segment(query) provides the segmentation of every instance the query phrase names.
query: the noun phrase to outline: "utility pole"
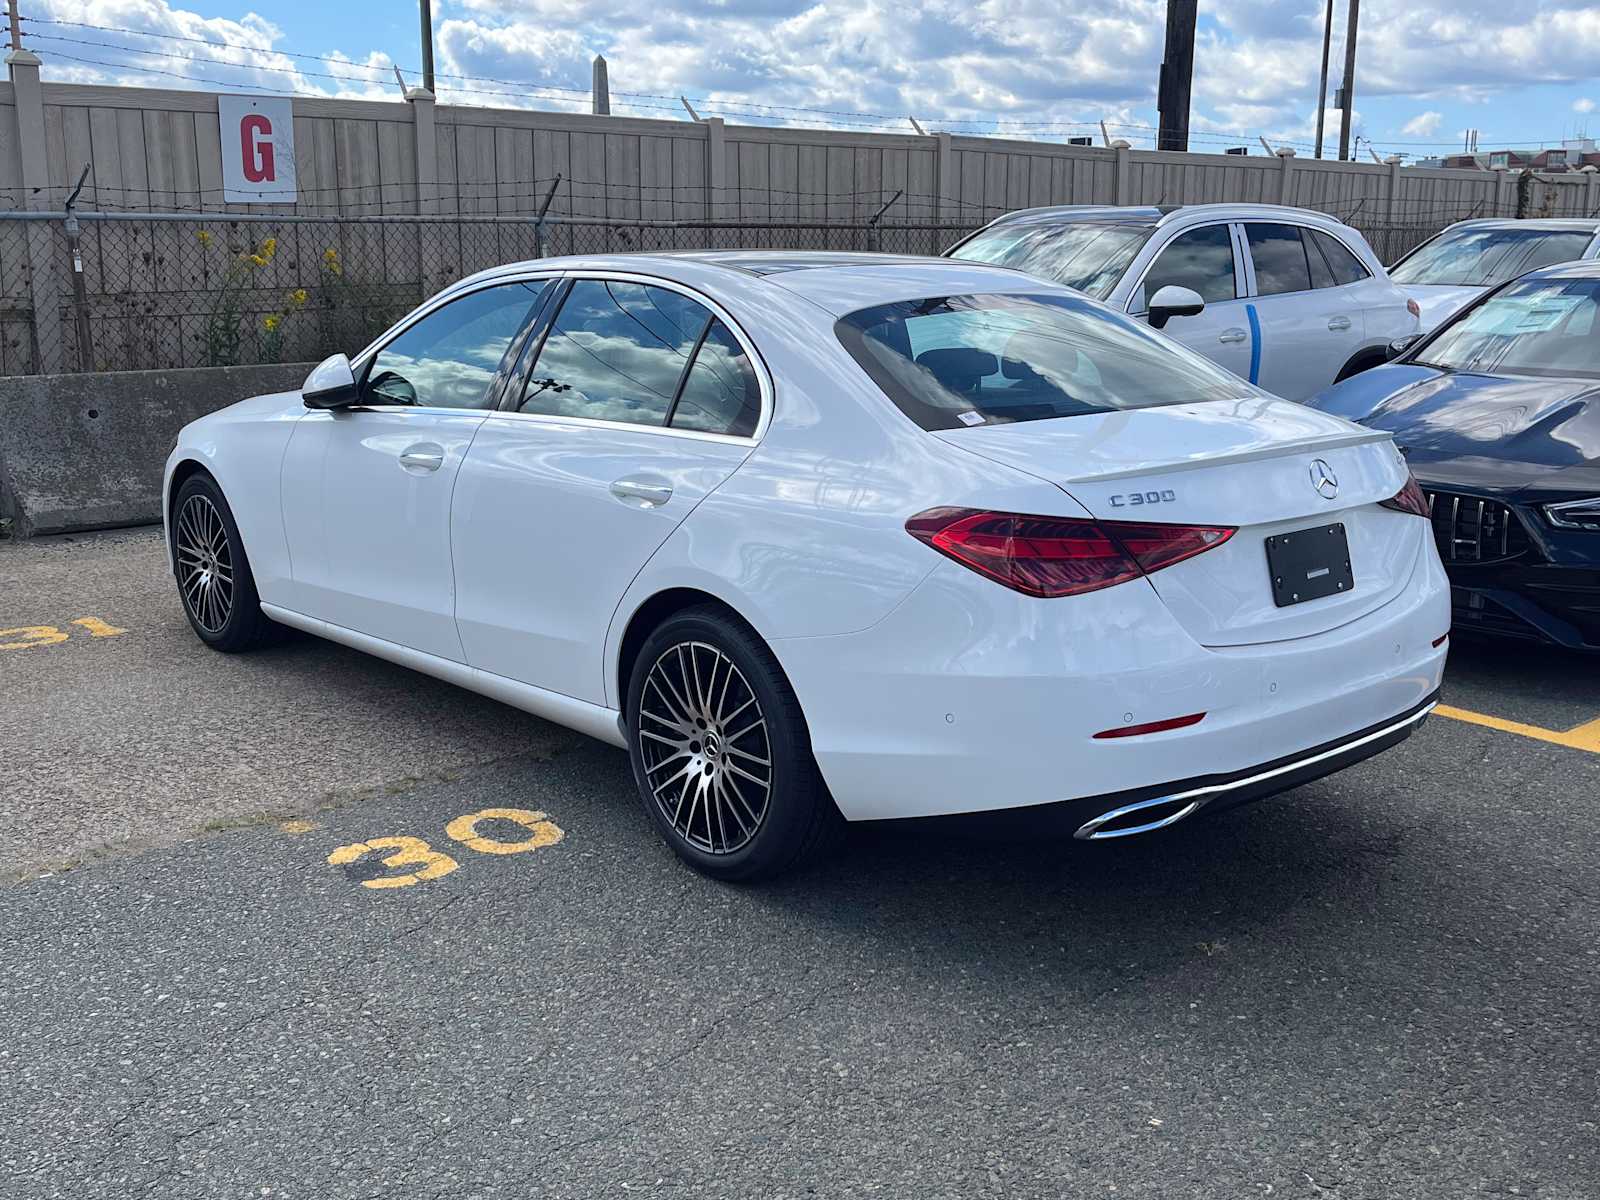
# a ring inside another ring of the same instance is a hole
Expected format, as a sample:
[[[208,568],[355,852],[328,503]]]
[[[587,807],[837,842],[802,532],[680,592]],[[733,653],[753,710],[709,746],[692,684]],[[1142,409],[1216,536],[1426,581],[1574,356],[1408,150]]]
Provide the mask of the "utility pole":
[[[1187,151],[1197,11],[1197,0],[1168,0],[1165,45],[1158,85],[1159,127],[1157,141],[1157,150]]]
[[[1359,12],[1359,0],[1349,0],[1349,8],[1345,49],[1344,83],[1340,92],[1342,116],[1339,157],[1341,161],[1348,160],[1351,134]]]
[[[595,55],[592,66],[592,113],[596,115],[610,115],[610,109],[607,64],[603,56]]]
[[[422,86],[425,91],[436,94],[434,72],[433,45],[433,35],[431,15],[431,0],[419,0],[421,36],[422,74]]]
[[[1316,122],[1316,140],[1315,157],[1320,160],[1323,155],[1325,115],[1327,96],[1327,87],[1333,20],[1334,0],[1327,0],[1326,7],[1324,38],[1323,42]]]

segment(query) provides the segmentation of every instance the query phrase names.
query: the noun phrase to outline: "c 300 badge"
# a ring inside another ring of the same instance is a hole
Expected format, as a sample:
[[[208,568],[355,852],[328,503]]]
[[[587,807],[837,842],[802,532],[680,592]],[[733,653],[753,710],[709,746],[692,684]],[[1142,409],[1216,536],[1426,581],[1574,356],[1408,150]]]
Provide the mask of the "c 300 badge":
[[[1175,491],[1169,489],[1111,495],[1109,499],[1110,507],[1117,508],[1144,506],[1175,501]]]

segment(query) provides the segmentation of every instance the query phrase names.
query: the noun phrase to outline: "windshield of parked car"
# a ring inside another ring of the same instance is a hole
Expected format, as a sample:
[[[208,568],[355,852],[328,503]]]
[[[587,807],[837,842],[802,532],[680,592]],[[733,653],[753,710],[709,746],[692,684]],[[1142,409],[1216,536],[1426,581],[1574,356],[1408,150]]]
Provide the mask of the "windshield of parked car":
[[[1600,308],[1600,279],[1530,281],[1512,284],[1445,327],[1413,360],[1421,365],[1469,372],[1554,377],[1600,378],[1600,340],[1595,319]]]
[[[1562,231],[1482,227],[1448,230],[1410,253],[1389,271],[1394,283],[1404,285],[1495,286],[1537,268],[1582,258],[1594,235],[1586,231]]]
[[[949,257],[1010,267],[1065,284],[1100,300],[1108,296],[1152,232],[1152,226],[1084,222],[1064,225],[1004,225],[983,230],[950,253]]]
[[[1240,398],[1250,390],[1239,378],[1137,322],[1084,299],[1066,295],[985,294],[945,296],[876,306],[847,315],[837,322],[836,331],[847,350],[903,412],[926,430],[1027,421],[1183,403]]]

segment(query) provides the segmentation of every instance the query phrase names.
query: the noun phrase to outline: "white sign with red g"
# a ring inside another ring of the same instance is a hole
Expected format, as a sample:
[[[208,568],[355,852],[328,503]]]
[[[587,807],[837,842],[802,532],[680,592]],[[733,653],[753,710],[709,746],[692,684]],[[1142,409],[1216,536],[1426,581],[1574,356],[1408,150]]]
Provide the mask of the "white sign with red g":
[[[218,96],[224,192],[226,203],[294,203],[297,195],[291,99],[230,95]]]

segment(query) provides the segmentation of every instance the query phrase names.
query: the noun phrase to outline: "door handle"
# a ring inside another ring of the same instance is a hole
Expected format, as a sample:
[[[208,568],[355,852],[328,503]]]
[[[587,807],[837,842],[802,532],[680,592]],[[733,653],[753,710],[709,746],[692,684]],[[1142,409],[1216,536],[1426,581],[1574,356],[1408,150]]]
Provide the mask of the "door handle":
[[[1247,334],[1245,330],[1236,327],[1225,330],[1218,337],[1219,343],[1228,344],[1237,343],[1246,340]]]
[[[673,488],[668,485],[653,484],[631,479],[623,479],[613,482],[610,486],[611,493],[620,500],[627,502],[637,502],[640,507],[647,508],[659,507],[667,502],[673,494]]]
[[[433,472],[440,468],[444,460],[442,448],[432,444],[423,443],[409,447],[399,455],[399,464],[406,469]]]
[[[1352,322],[1348,316],[1339,315],[1330,319],[1328,323],[1328,328],[1333,331],[1344,331],[1350,329]]]

